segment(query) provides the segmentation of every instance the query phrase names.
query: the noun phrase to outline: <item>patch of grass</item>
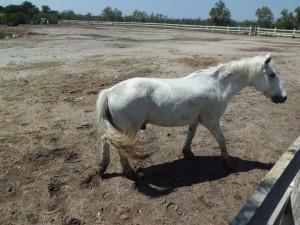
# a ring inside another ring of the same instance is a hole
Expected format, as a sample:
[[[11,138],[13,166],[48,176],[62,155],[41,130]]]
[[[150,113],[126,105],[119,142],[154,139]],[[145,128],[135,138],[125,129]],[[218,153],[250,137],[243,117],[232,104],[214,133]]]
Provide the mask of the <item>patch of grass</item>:
[[[12,33],[8,33],[0,31],[0,39],[7,39],[12,37],[14,35]]]
[[[40,69],[45,69],[58,66],[59,64],[59,62],[53,61],[43,61],[39,62],[27,64],[24,64],[20,65],[15,69],[19,70],[23,70]]]
[[[47,69],[59,66],[60,64],[59,62],[51,61],[46,61],[44,62],[40,62],[24,64],[17,64],[8,65],[7,67],[0,69],[0,71],[10,72],[14,72],[26,70],[40,70]]]

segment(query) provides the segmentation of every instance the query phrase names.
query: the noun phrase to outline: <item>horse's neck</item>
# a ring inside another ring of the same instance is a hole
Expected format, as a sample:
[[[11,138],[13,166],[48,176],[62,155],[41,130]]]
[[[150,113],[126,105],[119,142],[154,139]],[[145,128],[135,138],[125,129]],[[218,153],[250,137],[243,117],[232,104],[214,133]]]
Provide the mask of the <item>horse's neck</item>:
[[[246,75],[238,74],[231,74],[233,75],[229,75],[222,77],[219,79],[221,92],[222,93],[222,97],[227,99],[229,100],[234,96],[240,92],[240,91],[248,86],[249,86],[249,81],[247,76]]]
[[[224,99],[230,100],[233,96],[237,94],[243,89],[248,86],[249,86],[249,81],[247,76],[242,74],[238,74],[238,73],[230,75],[222,74],[220,74],[220,71],[215,70],[217,71],[207,72],[208,71],[200,72],[196,72],[182,79],[186,79],[190,85],[192,83],[198,87],[209,88],[210,88],[212,84],[214,87],[219,88],[220,92],[215,92],[219,94]]]

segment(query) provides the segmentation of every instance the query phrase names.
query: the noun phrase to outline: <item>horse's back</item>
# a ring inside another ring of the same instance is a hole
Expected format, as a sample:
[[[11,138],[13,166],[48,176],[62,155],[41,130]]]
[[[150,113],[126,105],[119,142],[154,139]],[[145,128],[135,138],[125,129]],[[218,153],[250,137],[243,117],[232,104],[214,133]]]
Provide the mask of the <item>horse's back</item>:
[[[175,79],[138,78],[133,78],[122,82],[112,87],[108,103],[112,116],[116,122],[123,124],[122,127],[132,123],[138,128],[142,127],[145,123],[150,123],[163,126],[181,126],[196,122],[199,118],[199,114],[206,103],[199,93],[199,87],[195,86],[190,82],[183,78]]]

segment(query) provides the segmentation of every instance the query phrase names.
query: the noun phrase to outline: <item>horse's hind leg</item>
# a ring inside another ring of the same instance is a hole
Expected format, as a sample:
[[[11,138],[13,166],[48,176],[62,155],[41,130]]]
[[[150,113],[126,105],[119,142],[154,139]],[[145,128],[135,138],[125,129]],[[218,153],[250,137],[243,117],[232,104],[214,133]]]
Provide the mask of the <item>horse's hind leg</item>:
[[[192,141],[193,137],[194,138],[198,124],[191,124],[193,125],[189,125],[187,137],[185,144],[182,150],[182,153],[185,158],[189,158],[194,157],[194,155],[192,151],[191,150],[191,146],[190,148]]]
[[[120,161],[123,169],[123,174],[127,177],[133,179],[137,176],[136,175],[134,171],[130,165],[127,157],[123,155],[119,150],[118,152],[120,157]]]
[[[110,162],[109,148],[109,144],[106,135],[104,134],[101,138],[101,159],[99,167],[99,172],[100,176],[102,176],[106,170]]]

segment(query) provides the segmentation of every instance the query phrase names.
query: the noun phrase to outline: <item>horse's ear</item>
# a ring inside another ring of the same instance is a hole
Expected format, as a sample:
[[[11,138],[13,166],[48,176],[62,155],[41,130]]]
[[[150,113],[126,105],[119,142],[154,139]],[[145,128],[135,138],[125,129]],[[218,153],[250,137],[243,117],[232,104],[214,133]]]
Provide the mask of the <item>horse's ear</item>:
[[[270,53],[266,55],[265,58],[264,64],[265,66],[270,63],[270,62],[272,58],[271,53]]]

